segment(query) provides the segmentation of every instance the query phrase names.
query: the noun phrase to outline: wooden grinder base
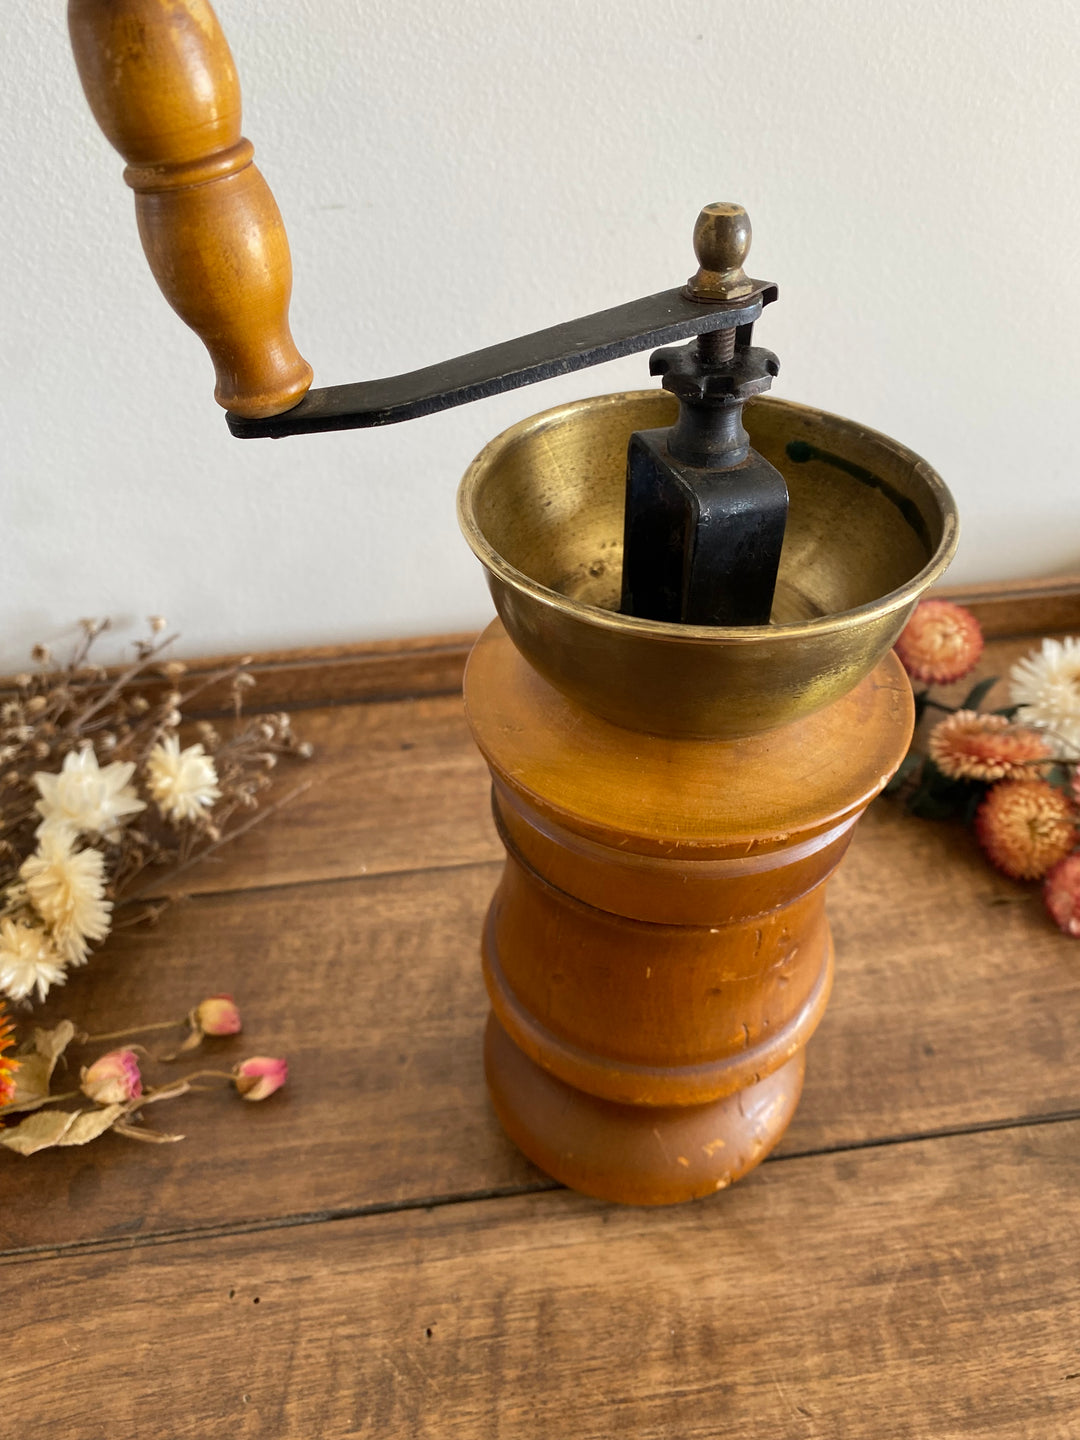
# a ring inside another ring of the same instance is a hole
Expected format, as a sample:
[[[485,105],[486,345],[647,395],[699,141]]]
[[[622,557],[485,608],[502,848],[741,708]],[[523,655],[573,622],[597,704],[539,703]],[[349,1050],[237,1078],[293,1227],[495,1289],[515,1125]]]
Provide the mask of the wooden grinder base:
[[[824,884],[844,853],[857,819],[897,767],[910,741],[914,709],[907,677],[891,653],[848,696],[788,727],[744,740],[678,740],[643,734],[604,722],[562,696],[530,668],[495,621],[473,650],[465,678],[466,707],[473,733],[493,775],[495,817],[507,850],[506,870],[488,914],[483,943],[484,974],[493,1009],[485,1042],[486,1075],[497,1116],[512,1140],[551,1176],[584,1193],[630,1204],[669,1204],[718,1191],[760,1163],[790,1122],[801,1091],[807,1041],[820,1020],[832,985],[833,950],[824,908]]]

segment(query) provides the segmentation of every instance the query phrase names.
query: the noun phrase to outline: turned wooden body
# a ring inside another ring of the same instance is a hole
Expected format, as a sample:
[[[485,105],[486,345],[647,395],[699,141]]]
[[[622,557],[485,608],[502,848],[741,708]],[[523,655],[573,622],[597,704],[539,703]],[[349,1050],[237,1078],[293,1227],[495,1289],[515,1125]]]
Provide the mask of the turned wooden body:
[[[232,56],[210,4],[198,0],[69,0],[68,18],[74,56],[89,104],[106,137],[128,163],[124,178],[134,191],[139,232],[150,267],[167,301],[204,342],[215,365],[217,403],[247,417],[265,417],[290,409],[312,384],[312,369],[296,349],[287,320],[293,272],[286,232],[274,198],[253,161],[253,146],[241,135],[241,92]]]
[[[498,1117],[523,1151],[559,1180],[589,1193],[632,1203],[671,1203],[720,1189],[764,1158],[786,1128],[801,1091],[805,1046],[823,1014],[832,981],[833,950],[824,907],[826,881],[840,860],[859,816],[899,763],[910,739],[913,717],[910,686],[892,654],[844,699],[786,728],[735,742],[665,739],[613,726],[564,698],[531,669],[496,623],[485,633],[471,657],[465,685],[469,723],[493,773],[495,817],[508,852],[504,877],[490,909],[483,942],[484,971],[493,1009],[486,1045],[489,1084]]]

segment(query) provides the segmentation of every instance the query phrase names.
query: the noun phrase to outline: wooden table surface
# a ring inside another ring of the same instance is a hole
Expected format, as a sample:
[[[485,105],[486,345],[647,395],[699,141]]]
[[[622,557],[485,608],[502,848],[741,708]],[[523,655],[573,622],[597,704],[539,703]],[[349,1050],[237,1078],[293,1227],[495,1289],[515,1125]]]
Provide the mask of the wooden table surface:
[[[835,995],[809,1052],[805,1096],[776,1155],[728,1193],[671,1210],[620,1209],[558,1189],[505,1141],[486,1104],[479,1043],[487,1009],[477,956],[481,921],[501,869],[484,768],[466,733],[459,691],[465,639],[265,659],[255,695],[266,708],[292,708],[297,731],[316,745],[311,790],[188,881],[189,894],[152,931],[119,933],[46,1007],[92,1030],[182,1013],[205,994],[233,991],[245,1015],[245,1037],[213,1044],[224,1064],[252,1051],[289,1055],[289,1086],[262,1106],[245,1105],[225,1090],[175,1101],[166,1118],[188,1137],[175,1147],[139,1146],[110,1135],[88,1148],[4,1158],[0,1242],[5,1269],[0,1433],[28,1440],[398,1437],[670,1440],[1080,1436],[1080,949],[1045,920],[1037,893],[992,873],[964,830],[905,817],[885,800],[871,808],[829,893],[838,960]],[[972,599],[992,639],[982,670],[998,674],[1040,634],[1080,629],[1080,589],[1052,584]]]

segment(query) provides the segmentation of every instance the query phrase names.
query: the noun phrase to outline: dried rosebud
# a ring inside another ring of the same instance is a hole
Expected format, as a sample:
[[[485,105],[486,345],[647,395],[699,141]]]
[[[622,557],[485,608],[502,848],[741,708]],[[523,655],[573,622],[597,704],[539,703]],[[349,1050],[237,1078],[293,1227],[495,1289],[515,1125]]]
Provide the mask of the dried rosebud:
[[[38,695],[29,699],[26,705],[26,713],[31,716],[40,714],[46,709],[48,701],[45,696]]]
[[[147,618],[152,633],[157,634],[163,632],[167,627],[167,622],[164,616],[154,615]]]
[[[120,1049],[107,1053],[81,1071],[80,1085],[84,1094],[101,1104],[116,1104],[140,1098],[142,1094],[141,1076],[134,1051],[130,1049]]]
[[[252,1057],[235,1066],[233,1072],[235,1087],[244,1099],[251,1101],[263,1100],[285,1084],[289,1072],[284,1058]]]
[[[236,1034],[241,1031],[241,1015],[231,995],[214,995],[202,1001],[190,1014],[189,1022],[193,1028],[206,1035],[219,1036]]]
[[[33,659],[40,664],[46,664],[51,660],[52,656],[50,649],[45,644],[37,643],[32,648],[31,654]]]

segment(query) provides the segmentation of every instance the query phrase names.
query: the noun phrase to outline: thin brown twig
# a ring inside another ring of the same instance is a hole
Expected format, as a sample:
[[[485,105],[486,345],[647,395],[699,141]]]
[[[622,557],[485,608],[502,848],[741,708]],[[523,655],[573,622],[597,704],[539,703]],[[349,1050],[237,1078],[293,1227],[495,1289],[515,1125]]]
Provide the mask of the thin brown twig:
[[[82,724],[118,697],[127,686],[165,649],[180,637],[175,634],[157,642],[143,655],[117,676],[101,697],[82,714],[81,720]]]
[[[276,802],[254,813],[250,819],[191,856],[164,876],[159,877],[150,885],[144,885],[128,895],[117,895],[117,903],[129,904],[142,898],[154,896],[154,886],[168,885],[181,874],[253,828],[303,793],[312,788],[316,781],[307,781],[296,787]]]

